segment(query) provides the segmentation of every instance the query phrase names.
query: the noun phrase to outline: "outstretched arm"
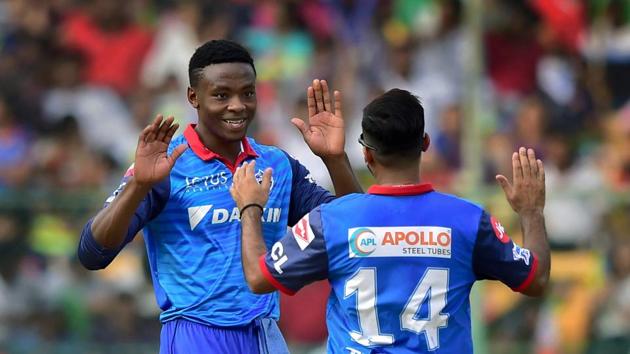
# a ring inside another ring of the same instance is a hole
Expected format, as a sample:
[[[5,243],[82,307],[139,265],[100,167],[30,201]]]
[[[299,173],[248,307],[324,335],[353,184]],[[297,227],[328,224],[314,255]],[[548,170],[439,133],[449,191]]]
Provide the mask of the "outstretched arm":
[[[171,155],[167,157],[167,148],[175,132],[178,128],[178,124],[173,124],[174,118],[170,117],[165,120],[159,114],[154,121],[143,130],[139,138],[135,157],[134,174],[124,187],[119,195],[108,205],[97,214],[91,224],[91,234],[98,245],[105,249],[113,250],[119,248],[125,240],[134,215],[140,204],[154,185],[168,176],[176,160],[186,150],[186,145],[181,145],[176,148]]]
[[[496,178],[504,191],[507,199],[514,211],[518,213],[520,220],[523,236],[524,247],[532,251],[538,260],[538,266],[533,280],[527,288],[522,291],[525,295],[538,296],[543,294],[547,286],[550,272],[550,254],[543,213],[545,201],[545,176],[543,162],[536,158],[534,150],[521,147],[518,152],[513,153],[512,159],[513,171],[513,180],[511,184],[506,177],[498,174]]]
[[[341,107],[341,95],[340,91],[334,91],[332,102],[327,80],[313,80],[313,84],[307,88],[308,115],[308,123],[298,118],[294,118],[290,121],[299,129],[306,143],[313,152],[322,159],[327,168],[334,186],[337,197],[352,193],[361,193],[362,189],[353,172],[348,158],[345,152],[345,135],[344,122]]]

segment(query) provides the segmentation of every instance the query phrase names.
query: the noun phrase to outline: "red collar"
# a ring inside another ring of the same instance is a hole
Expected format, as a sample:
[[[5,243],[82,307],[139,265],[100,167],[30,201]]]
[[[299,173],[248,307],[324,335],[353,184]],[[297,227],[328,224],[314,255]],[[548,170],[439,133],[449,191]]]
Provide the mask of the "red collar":
[[[382,195],[403,196],[408,195],[417,195],[426,193],[434,190],[431,184],[427,183],[422,184],[410,185],[374,185],[369,188],[368,191],[369,194]]]
[[[223,162],[232,170],[248,157],[255,158],[259,156],[251,146],[246,136],[241,140],[242,150],[239,154],[234,165],[229,160],[207,148],[200,139],[196,131],[195,130],[196,124],[189,124],[183,134],[193,152],[201,159],[205,161],[209,161],[215,158]]]

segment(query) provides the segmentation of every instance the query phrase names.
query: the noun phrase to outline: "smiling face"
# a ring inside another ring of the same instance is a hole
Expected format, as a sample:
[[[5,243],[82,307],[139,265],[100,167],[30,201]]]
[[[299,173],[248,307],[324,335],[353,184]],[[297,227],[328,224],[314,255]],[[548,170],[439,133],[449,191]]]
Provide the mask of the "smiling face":
[[[239,142],[245,137],[248,127],[255,115],[257,104],[255,89],[255,74],[250,64],[237,62],[230,63],[211,64],[204,68],[195,87],[188,89],[188,100],[198,112],[198,122],[197,131],[201,139],[207,147],[220,152],[224,146]]]

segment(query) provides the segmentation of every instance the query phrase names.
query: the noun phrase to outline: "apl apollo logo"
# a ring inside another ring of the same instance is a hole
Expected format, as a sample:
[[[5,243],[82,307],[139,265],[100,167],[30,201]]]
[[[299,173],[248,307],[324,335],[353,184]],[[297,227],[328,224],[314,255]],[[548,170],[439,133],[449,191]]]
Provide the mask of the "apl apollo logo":
[[[370,229],[366,228],[359,228],[352,233],[349,240],[350,248],[354,255],[360,257],[364,257],[369,255],[374,252],[377,246],[376,236]]]

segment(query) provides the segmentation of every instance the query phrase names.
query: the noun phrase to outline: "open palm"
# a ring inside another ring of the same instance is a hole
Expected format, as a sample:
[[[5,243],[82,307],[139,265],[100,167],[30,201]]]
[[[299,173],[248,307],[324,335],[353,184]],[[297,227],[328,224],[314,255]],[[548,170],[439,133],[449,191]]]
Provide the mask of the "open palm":
[[[338,91],[334,91],[333,103],[331,100],[328,84],[325,80],[314,80],[313,85],[308,87],[307,92],[308,112],[309,116],[308,123],[298,118],[293,118],[291,121],[301,132],[306,143],[313,152],[320,157],[337,156],[344,154],[345,138],[344,122],[341,110],[341,93]]]
[[[139,138],[135,156],[134,177],[138,183],[153,185],[166,177],[170,172],[175,162],[187,147],[184,143],[174,150],[170,156],[167,155],[167,150],[173,136],[179,126],[177,123],[173,124],[174,119],[172,116],[163,121],[162,115],[158,115],[153,122],[144,129]]]

